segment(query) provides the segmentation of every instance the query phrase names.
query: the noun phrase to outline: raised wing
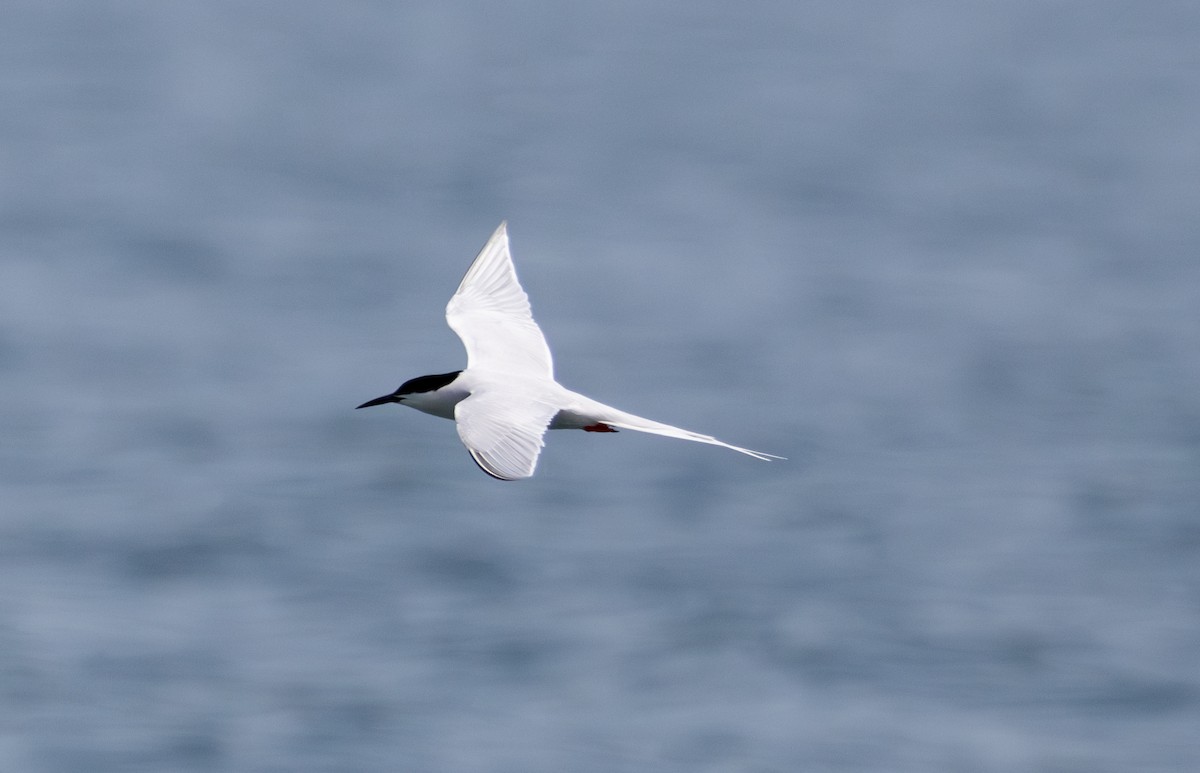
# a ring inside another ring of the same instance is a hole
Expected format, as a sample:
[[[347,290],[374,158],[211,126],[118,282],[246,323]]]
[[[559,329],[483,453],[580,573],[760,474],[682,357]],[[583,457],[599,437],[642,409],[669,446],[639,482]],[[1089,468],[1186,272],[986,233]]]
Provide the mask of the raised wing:
[[[500,391],[483,391],[474,393],[457,404],[455,411],[457,429],[462,441],[479,467],[492,477],[502,480],[516,480],[532,476],[541,450],[544,444],[543,437],[550,421],[558,411],[557,407],[547,403],[527,400],[520,393]]]
[[[468,368],[553,378],[552,357],[544,336],[532,316],[529,301],[517,278],[510,254],[506,223],[502,222],[471,265],[446,309],[447,322],[463,341],[468,355]]]

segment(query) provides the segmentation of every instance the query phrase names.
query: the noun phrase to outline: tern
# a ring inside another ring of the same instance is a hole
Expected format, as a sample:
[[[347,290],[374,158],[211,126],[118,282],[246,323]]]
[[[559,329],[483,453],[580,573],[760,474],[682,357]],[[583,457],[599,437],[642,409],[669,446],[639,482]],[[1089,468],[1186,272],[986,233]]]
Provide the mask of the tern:
[[[456,422],[458,434],[478,467],[494,478],[507,481],[529,478],[534,473],[547,429],[574,429],[609,434],[620,428],[720,446],[763,460],[784,458],[740,447],[705,435],[627,413],[565,388],[555,380],[551,353],[542,331],[533,318],[528,297],[519,283],[511,257],[506,223],[502,222],[476,257],[447,306],[446,315],[449,326],[461,339],[467,351],[467,369],[411,379],[389,394],[364,402],[358,409],[396,402]]]

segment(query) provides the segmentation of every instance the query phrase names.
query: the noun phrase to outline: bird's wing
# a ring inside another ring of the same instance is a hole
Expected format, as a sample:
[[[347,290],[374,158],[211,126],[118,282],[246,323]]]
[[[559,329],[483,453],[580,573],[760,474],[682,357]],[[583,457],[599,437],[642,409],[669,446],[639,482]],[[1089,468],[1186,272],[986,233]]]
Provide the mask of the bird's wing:
[[[532,317],[529,301],[517,278],[511,257],[505,222],[501,223],[473,262],[447,306],[446,313],[448,324],[463,341],[468,355],[468,367],[553,379],[552,357],[544,335]]]
[[[543,436],[551,420],[559,410],[549,402],[532,400],[517,392],[487,390],[473,393],[454,407],[457,429],[461,439],[475,461],[488,475],[503,480],[515,480],[530,477],[534,472],[540,452],[544,444]]]

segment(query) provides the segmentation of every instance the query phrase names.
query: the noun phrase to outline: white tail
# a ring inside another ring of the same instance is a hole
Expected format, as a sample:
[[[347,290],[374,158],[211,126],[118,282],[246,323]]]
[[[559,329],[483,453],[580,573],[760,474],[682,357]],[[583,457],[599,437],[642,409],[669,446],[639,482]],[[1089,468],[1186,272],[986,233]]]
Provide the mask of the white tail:
[[[730,444],[713,437],[648,419],[625,412],[574,393],[573,397],[582,399],[583,404],[571,408],[572,412],[588,418],[587,424],[599,422],[618,428],[631,430],[719,446],[745,454],[764,461],[775,459],[784,460],[784,457],[748,449]]]

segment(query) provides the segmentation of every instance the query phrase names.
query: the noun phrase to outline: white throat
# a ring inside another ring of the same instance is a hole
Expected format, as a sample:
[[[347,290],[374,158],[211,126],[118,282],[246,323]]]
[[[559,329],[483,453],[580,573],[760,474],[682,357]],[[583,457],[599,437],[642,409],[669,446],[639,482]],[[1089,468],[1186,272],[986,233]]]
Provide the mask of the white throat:
[[[454,407],[471,393],[457,384],[452,383],[440,389],[428,392],[412,393],[402,397],[401,404],[411,407],[425,413],[448,419],[455,419]]]

